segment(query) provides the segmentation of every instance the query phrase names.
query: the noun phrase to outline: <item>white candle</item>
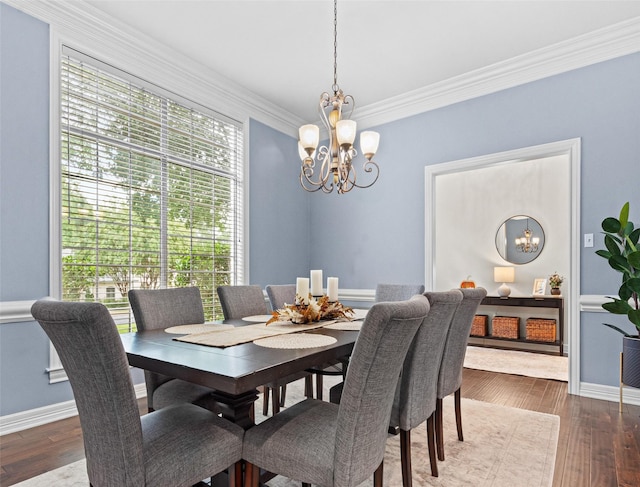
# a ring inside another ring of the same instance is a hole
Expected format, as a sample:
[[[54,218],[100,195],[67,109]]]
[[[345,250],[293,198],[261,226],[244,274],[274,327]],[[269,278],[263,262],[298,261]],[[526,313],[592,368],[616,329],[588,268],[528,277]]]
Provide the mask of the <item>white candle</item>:
[[[296,281],[296,304],[302,304],[309,305],[309,278],[304,278],[298,277]]]
[[[332,302],[338,301],[338,277],[328,277],[327,282],[327,293],[329,301]]]
[[[323,284],[322,270],[310,270],[311,280],[311,295],[315,297],[323,295],[323,291],[322,282]]]

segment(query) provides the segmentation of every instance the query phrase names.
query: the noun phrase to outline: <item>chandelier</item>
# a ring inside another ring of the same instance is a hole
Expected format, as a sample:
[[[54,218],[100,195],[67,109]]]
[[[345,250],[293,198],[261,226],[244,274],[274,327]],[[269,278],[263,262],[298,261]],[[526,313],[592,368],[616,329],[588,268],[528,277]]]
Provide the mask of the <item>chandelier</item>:
[[[337,83],[337,0],[334,0],[334,75],[332,89],[333,95],[326,92],[322,93],[318,107],[321,120],[328,133],[328,145],[318,148],[319,138],[319,127],[313,124],[303,125],[299,130],[299,140],[298,147],[301,160],[300,182],[305,191],[314,192],[320,190],[328,194],[336,188],[338,194],[346,193],[355,187],[360,188],[370,187],[377,181],[379,174],[379,167],[372,159],[378,148],[379,136],[377,132],[365,131],[360,134],[360,148],[365,159],[362,165],[363,172],[371,174],[367,178],[368,184],[361,184],[357,180],[356,168],[351,163],[358,153],[353,145],[356,134],[356,122],[350,118],[356,103],[351,95],[345,95]]]
[[[537,237],[533,237],[533,232],[529,228],[529,221],[527,218],[526,228],[523,232],[523,236],[519,237],[515,239],[515,244],[517,251],[525,253],[533,253],[538,251],[539,243],[540,239]]]

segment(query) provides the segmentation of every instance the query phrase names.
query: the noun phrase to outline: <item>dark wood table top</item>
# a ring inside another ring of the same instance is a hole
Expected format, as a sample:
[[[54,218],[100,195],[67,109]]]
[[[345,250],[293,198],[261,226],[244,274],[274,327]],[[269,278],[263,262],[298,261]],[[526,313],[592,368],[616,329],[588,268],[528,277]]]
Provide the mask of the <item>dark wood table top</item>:
[[[167,333],[163,330],[154,330],[131,333],[121,335],[122,340],[130,365],[209,387],[232,396],[236,396],[253,391],[260,386],[315,366],[334,362],[340,357],[350,355],[359,332],[320,328],[305,333],[317,333],[335,337],[338,342],[327,346],[303,349],[271,349],[248,343],[222,348],[194,344],[173,340],[177,335]],[[250,324],[239,320],[234,320],[233,324]]]

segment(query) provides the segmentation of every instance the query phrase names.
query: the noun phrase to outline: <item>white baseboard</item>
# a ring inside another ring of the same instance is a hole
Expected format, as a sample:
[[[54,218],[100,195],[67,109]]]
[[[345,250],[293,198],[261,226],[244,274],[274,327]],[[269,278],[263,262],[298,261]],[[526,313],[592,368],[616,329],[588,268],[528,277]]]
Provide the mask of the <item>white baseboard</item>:
[[[16,432],[35,427],[71,417],[78,414],[75,402],[75,400],[71,400],[63,402],[0,417],[0,436]],[[134,386],[137,399],[146,397],[146,388],[144,383]]]
[[[586,397],[614,402],[619,402],[619,387],[615,386],[608,386],[590,383],[581,382],[579,388],[579,396]],[[623,389],[623,404],[640,405],[640,389],[626,386]]]

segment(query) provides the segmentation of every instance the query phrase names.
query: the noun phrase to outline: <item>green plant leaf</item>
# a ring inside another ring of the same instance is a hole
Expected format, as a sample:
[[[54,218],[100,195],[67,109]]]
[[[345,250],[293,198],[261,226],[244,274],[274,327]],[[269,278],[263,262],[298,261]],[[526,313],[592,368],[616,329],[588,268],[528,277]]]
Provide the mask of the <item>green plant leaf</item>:
[[[609,263],[612,268],[620,272],[627,273],[631,273],[631,268],[629,264],[625,258],[619,255],[614,255],[609,259]]]
[[[611,256],[612,255],[609,251],[603,250],[598,250],[597,249],[596,254],[608,260]]]
[[[627,281],[623,281],[623,283],[619,290],[618,295],[621,300],[628,301],[631,297],[633,293],[632,289],[627,285]]]
[[[627,256],[630,265],[637,269],[640,269],[640,251],[635,251],[630,253],[629,252],[628,257]]]
[[[605,232],[617,234],[621,228],[621,222],[617,219],[612,217],[608,217],[603,220],[602,224],[602,228]]]
[[[630,278],[632,279],[628,279],[625,283],[626,287],[632,292],[634,292],[640,294],[640,278]],[[626,299],[628,299],[632,296],[628,296],[630,297]]]
[[[615,301],[602,304],[603,309],[611,313],[616,314],[622,314],[626,315],[629,311],[633,309],[628,303],[627,301],[623,301],[619,299],[611,298]]]
[[[634,230],[634,226],[633,222],[629,222],[623,227],[622,228],[622,233],[625,237],[625,238],[630,235]]]
[[[634,246],[637,246],[640,239],[640,227],[638,228],[636,228],[629,236]]]
[[[604,241],[605,245],[609,252],[613,255],[620,255],[621,253],[619,242],[620,241],[616,242],[616,239],[609,235],[605,235]]]
[[[622,228],[626,227],[628,221],[629,211],[629,202],[626,202],[623,206],[620,213],[619,221]]]
[[[606,323],[604,323],[602,324],[608,327],[617,331],[625,336],[632,336],[620,328],[614,325]]]

